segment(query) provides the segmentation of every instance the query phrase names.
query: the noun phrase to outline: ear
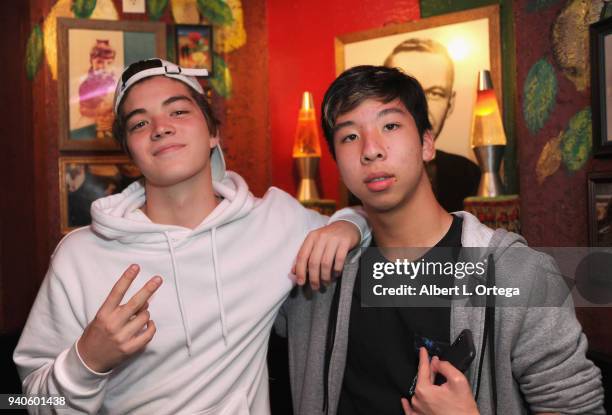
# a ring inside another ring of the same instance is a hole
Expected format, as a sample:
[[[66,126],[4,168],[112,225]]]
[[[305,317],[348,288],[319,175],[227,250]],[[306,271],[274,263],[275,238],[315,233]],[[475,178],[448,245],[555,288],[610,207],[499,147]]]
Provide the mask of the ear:
[[[210,148],[212,149],[219,144],[220,140],[218,132],[217,134],[209,139]]]
[[[448,109],[446,115],[447,118],[453,112],[455,105],[456,91],[452,91],[451,97],[450,97],[448,105]]]
[[[429,162],[435,158],[435,149],[434,138],[431,130],[426,130],[423,135],[422,152],[422,158],[424,162]]]

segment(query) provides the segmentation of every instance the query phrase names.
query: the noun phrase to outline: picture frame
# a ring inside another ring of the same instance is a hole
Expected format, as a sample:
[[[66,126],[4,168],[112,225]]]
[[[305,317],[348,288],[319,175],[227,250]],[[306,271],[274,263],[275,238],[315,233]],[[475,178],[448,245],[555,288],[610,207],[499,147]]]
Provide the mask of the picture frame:
[[[591,247],[612,247],[612,170],[605,172],[595,172],[589,173],[587,177],[588,185],[588,199],[589,243]]]
[[[213,60],[213,27],[210,25],[187,25],[177,24],[174,29],[175,47],[177,64],[182,67],[187,68],[208,69],[208,76],[204,78],[210,78],[213,74],[214,63]]]
[[[590,38],[591,60],[591,99],[593,146],[593,153],[596,157],[607,156],[612,156],[612,17],[590,24],[589,30]]]
[[[57,18],[58,55],[59,150],[106,151],[117,151],[121,148],[112,135],[113,109],[113,96],[117,82],[124,68],[134,62],[155,57],[166,58],[166,31],[164,23],[135,21],[110,21],[91,19]]]
[[[476,95],[479,70],[486,69],[490,72],[499,108],[503,112],[502,66],[499,4],[472,9],[337,36],[335,42],[336,76],[351,67],[364,64],[397,67],[416,78],[422,85],[427,98],[431,123],[437,151],[442,151],[463,166],[462,171],[478,172],[476,157],[470,145],[471,124]],[[350,197],[341,183],[340,188],[341,200],[339,205],[344,206]],[[476,177],[471,177],[470,182],[458,186],[465,189],[479,186]]]
[[[96,199],[121,192],[130,184],[140,178],[141,174],[137,167],[133,164],[127,156],[68,156],[59,158],[60,229],[65,234],[81,226],[86,226],[91,223],[90,208],[92,202]]]

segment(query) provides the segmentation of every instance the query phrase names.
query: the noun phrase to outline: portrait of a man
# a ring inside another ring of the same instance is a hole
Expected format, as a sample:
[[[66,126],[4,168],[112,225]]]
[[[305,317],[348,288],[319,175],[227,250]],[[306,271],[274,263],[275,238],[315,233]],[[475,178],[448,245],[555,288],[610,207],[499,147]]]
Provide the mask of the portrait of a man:
[[[447,119],[453,112],[455,104],[456,92],[453,87],[455,75],[454,64],[446,47],[433,39],[423,38],[410,38],[397,45],[385,60],[384,65],[390,67],[397,67],[420,81],[426,96],[433,135],[436,141],[439,136]],[[463,199],[476,194],[480,178],[480,169],[474,162],[464,156],[443,151],[436,147],[436,158],[427,164],[427,171],[433,186],[434,192],[441,205],[448,211],[457,211],[463,209]],[[419,61],[419,66],[413,63]]]

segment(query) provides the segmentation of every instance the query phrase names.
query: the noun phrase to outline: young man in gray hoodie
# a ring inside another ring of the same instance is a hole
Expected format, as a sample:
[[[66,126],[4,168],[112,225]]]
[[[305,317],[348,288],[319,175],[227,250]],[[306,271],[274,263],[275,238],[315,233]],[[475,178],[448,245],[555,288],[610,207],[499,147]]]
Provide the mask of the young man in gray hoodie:
[[[575,316],[573,305],[552,258],[528,248],[523,237],[503,230],[491,230],[467,212],[448,213],[438,204],[423,166],[435,153],[425,96],[417,80],[392,67],[359,66],[342,73],[327,90],[322,107],[322,127],[345,184],[362,202],[372,227],[374,254],[386,262],[393,248],[425,247],[423,261],[436,259],[457,264],[452,249],[473,250],[486,271],[465,281],[469,293],[477,286],[505,288],[518,298],[493,295],[450,296],[447,307],[363,307],[372,297],[367,288],[373,274],[363,253],[361,261],[355,257],[345,265],[342,277],[322,292],[299,292],[288,300],[276,325],[278,332],[288,335],[290,374],[294,412],[300,415],[327,414],[439,414],[604,413],[600,372],[586,357],[587,341]],[[436,356],[453,342],[465,328],[472,332],[475,357],[464,373]],[[458,283],[456,273],[445,288],[451,292]],[[435,382],[437,373],[447,379],[445,383]]]

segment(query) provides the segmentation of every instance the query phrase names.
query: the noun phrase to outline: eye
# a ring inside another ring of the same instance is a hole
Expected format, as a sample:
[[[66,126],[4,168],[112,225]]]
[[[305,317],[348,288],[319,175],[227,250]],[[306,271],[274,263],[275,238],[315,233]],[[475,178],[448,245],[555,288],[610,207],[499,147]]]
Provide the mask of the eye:
[[[357,135],[355,134],[350,134],[346,136],[340,139],[342,140],[339,140],[343,143],[346,143],[354,141],[357,139]]]
[[[397,129],[401,126],[397,123],[388,123],[384,125],[383,129],[386,131],[392,131]]]
[[[447,97],[446,91],[443,90],[438,88],[434,88],[436,89],[430,89],[426,91],[425,90],[426,97],[430,99],[437,100],[446,99]]]
[[[142,128],[146,125],[146,121],[143,120],[136,123],[129,128],[129,132],[132,132]]]
[[[184,110],[176,110],[171,113],[172,116],[179,116],[187,114],[190,111]]]

